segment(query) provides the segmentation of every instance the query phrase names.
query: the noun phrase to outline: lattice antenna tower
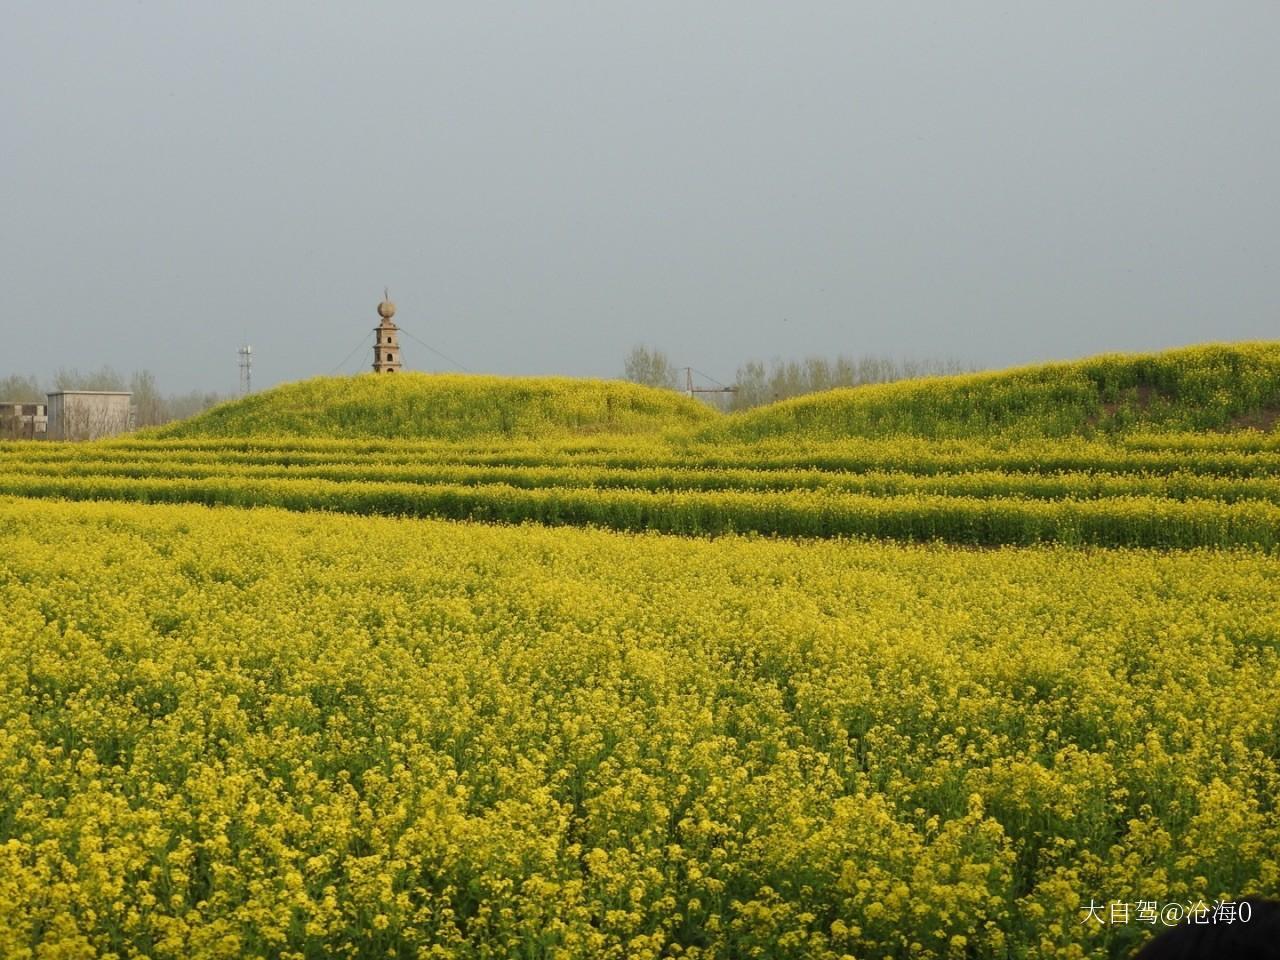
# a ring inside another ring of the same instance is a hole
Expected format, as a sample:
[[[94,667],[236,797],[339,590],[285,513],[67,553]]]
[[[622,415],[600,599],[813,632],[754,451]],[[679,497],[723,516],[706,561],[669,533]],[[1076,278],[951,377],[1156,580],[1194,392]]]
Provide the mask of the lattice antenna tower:
[[[251,392],[252,362],[252,346],[246,343],[238,349],[238,357],[240,392],[244,396]]]

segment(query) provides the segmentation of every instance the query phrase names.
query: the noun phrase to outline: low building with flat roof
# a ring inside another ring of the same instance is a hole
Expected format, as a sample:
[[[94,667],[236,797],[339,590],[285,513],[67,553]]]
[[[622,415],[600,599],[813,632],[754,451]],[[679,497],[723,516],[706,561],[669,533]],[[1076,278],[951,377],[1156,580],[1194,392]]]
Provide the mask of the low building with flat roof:
[[[63,390],[47,394],[47,414],[48,418],[47,435],[48,440],[90,440],[113,436],[130,430],[133,426],[131,391]]]

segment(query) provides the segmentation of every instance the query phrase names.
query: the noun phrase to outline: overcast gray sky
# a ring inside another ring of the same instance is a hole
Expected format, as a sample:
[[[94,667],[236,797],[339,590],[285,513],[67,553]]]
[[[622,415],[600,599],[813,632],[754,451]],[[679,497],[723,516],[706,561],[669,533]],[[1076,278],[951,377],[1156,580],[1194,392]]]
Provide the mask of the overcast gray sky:
[[[235,388],[237,343],[253,341],[258,385],[331,372],[376,320],[374,307],[387,283],[406,329],[476,372],[618,376],[626,349],[640,340],[724,379],[745,359],[841,353],[955,358],[981,367],[1214,340],[1280,337],[1280,5],[1273,2],[733,3],[294,3],[4,2],[0,41],[0,371],[48,375],[60,367],[152,368],[166,390]],[[406,367],[437,370],[449,365],[406,338]],[[364,349],[344,370],[368,369]]]

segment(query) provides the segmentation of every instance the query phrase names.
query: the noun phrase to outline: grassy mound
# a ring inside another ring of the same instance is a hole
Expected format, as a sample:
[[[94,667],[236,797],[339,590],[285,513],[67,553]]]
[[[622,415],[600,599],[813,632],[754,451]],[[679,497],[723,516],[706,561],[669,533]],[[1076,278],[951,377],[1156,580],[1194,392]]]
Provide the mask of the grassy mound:
[[[191,419],[160,429],[151,435],[178,438],[248,436],[463,439],[488,436],[532,438],[570,434],[615,433],[656,433],[702,425],[718,416],[704,404],[675,393],[618,381],[541,377],[529,378],[411,373],[380,375],[369,373],[351,377],[324,377],[287,384],[221,405]]]
[[[881,385],[840,389],[800,397],[734,415],[704,431],[704,437],[746,440],[791,437],[824,440],[858,436],[913,436],[935,438],[986,436],[1054,436],[1123,433],[1138,430],[1190,430],[1273,429],[1280,411],[1280,342],[1196,346],[1152,354],[1108,354],[1077,361],[969,375],[931,378]]]
[[[154,437],[307,437],[464,440],[478,437],[540,438],[572,435],[695,432],[704,440],[837,440],[850,437],[914,436],[923,438],[1104,436],[1139,431],[1273,429],[1280,418],[1280,341],[1191,347],[1151,354],[1111,354],[1070,362],[833,390],[788,400],[725,417],[700,402],[669,391],[617,381],[545,377],[509,377],[407,373],[390,376],[323,377],[285,385],[224,404],[194,418],[150,432]]]

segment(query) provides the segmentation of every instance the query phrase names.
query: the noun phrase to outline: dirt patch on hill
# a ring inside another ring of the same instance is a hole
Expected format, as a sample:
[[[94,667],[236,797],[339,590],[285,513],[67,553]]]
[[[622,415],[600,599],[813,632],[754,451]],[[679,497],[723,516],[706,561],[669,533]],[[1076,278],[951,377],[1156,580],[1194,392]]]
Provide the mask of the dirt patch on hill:
[[[1140,385],[1133,389],[1133,395],[1120,402],[1104,402],[1100,404],[1099,412],[1091,416],[1087,421],[1088,425],[1095,426],[1104,420],[1113,418],[1122,408],[1131,407],[1139,411],[1146,411],[1156,399],[1170,396],[1156,387],[1149,385]]]
[[[1274,406],[1268,406],[1236,417],[1229,421],[1221,430],[1230,431],[1253,429],[1263,432],[1271,432],[1280,420],[1280,407]]]

